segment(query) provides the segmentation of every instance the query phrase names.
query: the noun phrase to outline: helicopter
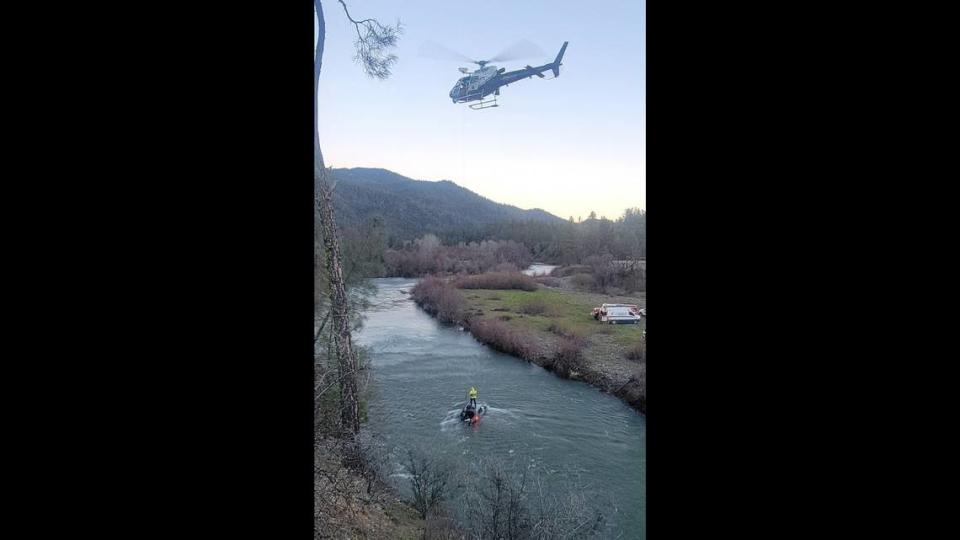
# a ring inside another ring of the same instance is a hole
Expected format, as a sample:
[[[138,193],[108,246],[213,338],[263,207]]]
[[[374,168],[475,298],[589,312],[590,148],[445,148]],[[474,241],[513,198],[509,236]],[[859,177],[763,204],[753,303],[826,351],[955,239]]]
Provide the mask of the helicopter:
[[[559,74],[559,68],[568,42],[564,42],[553,62],[535,67],[528,65],[521,69],[507,72],[505,68],[499,68],[488,64],[492,61],[507,59],[496,57],[490,60],[467,60],[480,66],[480,68],[472,72],[463,67],[458,70],[466,76],[459,79],[448,95],[454,103],[479,102],[468,105],[471,109],[479,110],[498,106],[496,98],[500,93],[500,88],[523,79],[535,77],[544,78],[543,72],[552,71],[555,79]],[[492,94],[492,99],[485,99]]]

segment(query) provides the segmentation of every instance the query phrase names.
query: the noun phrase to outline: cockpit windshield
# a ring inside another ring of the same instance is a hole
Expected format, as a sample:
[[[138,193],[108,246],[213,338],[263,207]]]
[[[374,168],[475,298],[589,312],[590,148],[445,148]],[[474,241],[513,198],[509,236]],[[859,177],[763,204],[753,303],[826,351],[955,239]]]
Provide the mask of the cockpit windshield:
[[[474,84],[480,79],[474,75],[469,75],[459,79],[450,93],[451,97],[455,98],[459,96],[466,96],[469,92],[469,87]]]

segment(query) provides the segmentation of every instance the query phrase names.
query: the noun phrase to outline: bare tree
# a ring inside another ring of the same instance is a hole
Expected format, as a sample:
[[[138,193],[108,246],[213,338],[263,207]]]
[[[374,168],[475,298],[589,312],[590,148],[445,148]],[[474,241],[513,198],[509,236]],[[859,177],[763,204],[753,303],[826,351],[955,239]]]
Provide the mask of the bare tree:
[[[395,46],[403,27],[399,22],[394,26],[384,25],[374,19],[355,20],[350,15],[347,6],[343,0],[338,0],[342,6],[347,17],[355,26],[358,38],[355,42],[356,54],[354,59],[363,66],[364,70],[369,76],[382,80],[390,76],[392,67],[397,59],[397,55],[386,53],[389,49]]]
[[[544,471],[533,468],[517,471],[507,469],[501,460],[480,460],[473,465],[471,476],[480,480],[466,492],[463,502],[472,537],[478,539],[492,538],[508,540],[547,539],[562,538],[567,539],[596,537],[611,532],[606,527],[605,517],[598,507],[598,501],[615,511],[616,507],[589,486],[584,486],[579,479],[555,492],[545,489]]]
[[[352,341],[349,312],[349,299],[346,291],[339,236],[333,206],[333,190],[320,146],[318,126],[317,94],[325,40],[325,21],[321,0],[314,0],[318,22],[317,47],[315,57],[314,97],[315,199],[315,221],[319,222],[330,289],[330,320],[334,354],[338,361],[340,395],[341,433],[352,440],[359,431],[359,399],[357,387],[358,362]],[[347,17],[357,28],[357,61],[362,64],[366,73],[375,78],[384,79],[390,75],[390,70],[397,56],[385,54],[387,50],[395,45],[400,32],[399,22],[396,27],[386,26],[373,19],[355,20],[349,13],[345,1],[339,0]]]
[[[429,513],[446,497],[448,485],[451,475],[451,469],[445,464],[433,458],[429,457],[426,453],[409,450],[405,467],[410,477],[410,484],[413,495],[414,506],[420,514],[422,518],[426,519]]]

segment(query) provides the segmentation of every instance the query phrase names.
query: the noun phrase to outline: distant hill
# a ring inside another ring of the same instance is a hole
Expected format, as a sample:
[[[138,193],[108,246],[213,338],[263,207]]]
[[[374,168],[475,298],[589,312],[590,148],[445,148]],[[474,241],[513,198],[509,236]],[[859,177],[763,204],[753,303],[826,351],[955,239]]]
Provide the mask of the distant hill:
[[[334,202],[338,223],[342,229],[360,227],[378,217],[382,220],[389,235],[400,240],[410,240],[428,233],[438,234],[448,230],[470,228],[507,220],[526,220],[552,223],[564,220],[541,209],[526,210],[492,201],[448,180],[434,182],[414,180],[384,169],[370,168],[332,169],[332,175],[336,183]]]

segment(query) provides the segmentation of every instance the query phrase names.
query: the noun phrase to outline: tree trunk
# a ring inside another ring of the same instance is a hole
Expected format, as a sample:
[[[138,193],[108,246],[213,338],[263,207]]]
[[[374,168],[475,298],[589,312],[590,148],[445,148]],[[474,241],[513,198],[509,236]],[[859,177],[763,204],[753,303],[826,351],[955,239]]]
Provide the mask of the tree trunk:
[[[352,344],[352,338],[349,323],[349,308],[342,268],[339,238],[333,206],[332,191],[319,143],[317,102],[317,92],[322,63],[322,56],[325,38],[325,23],[320,0],[314,0],[319,24],[315,62],[314,124],[315,146],[315,185],[317,210],[326,257],[326,263],[331,290],[331,300],[333,348],[338,364],[340,395],[341,429],[344,435],[351,438],[360,431],[357,382],[357,360]]]
[[[347,435],[359,433],[359,413],[357,383],[357,364],[349,323],[348,299],[345,288],[342,270],[338,234],[333,211],[332,192],[324,169],[320,183],[320,219],[327,260],[327,267],[331,289],[332,326],[331,331],[333,338],[335,355],[338,361],[341,403],[341,425]]]

